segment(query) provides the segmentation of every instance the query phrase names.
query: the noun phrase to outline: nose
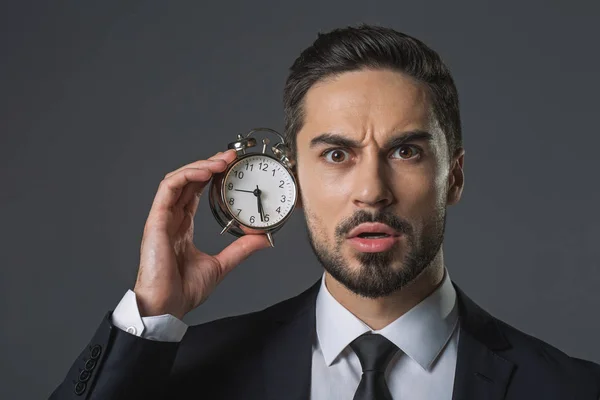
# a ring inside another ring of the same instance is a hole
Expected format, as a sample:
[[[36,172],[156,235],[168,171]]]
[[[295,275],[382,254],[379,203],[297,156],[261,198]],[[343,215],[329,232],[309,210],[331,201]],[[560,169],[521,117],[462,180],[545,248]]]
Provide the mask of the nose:
[[[375,208],[380,209],[389,206],[393,201],[393,194],[389,184],[389,173],[385,163],[375,156],[369,159],[365,159],[355,167],[354,188],[353,186],[352,197],[353,203],[360,208]]]

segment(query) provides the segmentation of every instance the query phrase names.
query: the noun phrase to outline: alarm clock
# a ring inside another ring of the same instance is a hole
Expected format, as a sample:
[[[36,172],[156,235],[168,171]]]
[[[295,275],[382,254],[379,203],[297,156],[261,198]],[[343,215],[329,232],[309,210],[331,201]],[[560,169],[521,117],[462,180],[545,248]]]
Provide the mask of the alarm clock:
[[[228,149],[236,149],[237,158],[222,172],[213,176],[209,190],[209,202],[212,213],[222,228],[220,234],[227,232],[237,237],[247,234],[266,234],[272,248],[274,245],[273,234],[279,230],[291,215],[296,205],[298,195],[297,184],[294,174],[295,161],[282,135],[270,128],[256,128],[249,131],[246,136],[238,135],[236,141],[228,144]],[[269,138],[262,139],[262,152],[246,152],[250,149],[256,147],[257,141],[252,135],[257,132],[266,132],[277,135],[281,141],[270,147],[271,154],[267,153]]]

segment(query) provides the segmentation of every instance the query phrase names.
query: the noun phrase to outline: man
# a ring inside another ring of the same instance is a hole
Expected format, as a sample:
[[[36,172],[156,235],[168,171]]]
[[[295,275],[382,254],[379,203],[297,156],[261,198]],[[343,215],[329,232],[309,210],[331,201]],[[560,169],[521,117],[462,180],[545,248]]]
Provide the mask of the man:
[[[244,235],[214,257],[200,251],[193,244],[193,219],[201,192],[214,173],[222,172],[236,157],[231,150],[185,166],[166,175],[158,189],[144,231],[138,277],[133,291],[128,291],[113,313],[108,312],[90,343],[74,363],[63,383],[53,392],[51,399],[400,399],[600,399],[600,365],[573,357],[496,319],[475,304],[451,280],[444,264],[443,249],[446,207],[459,202],[464,184],[464,162],[457,92],[450,73],[437,54],[415,38],[383,27],[362,26],[339,29],[322,35],[293,63],[284,94],[286,133],[297,161],[295,173],[300,187],[300,204],[306,218],[310,242],[325,271],[322,279],[300,295],[258,312],[219,320],[187,328],[180,318],[203,302],[225,275],[252,253],[270,245],[264,235]]]

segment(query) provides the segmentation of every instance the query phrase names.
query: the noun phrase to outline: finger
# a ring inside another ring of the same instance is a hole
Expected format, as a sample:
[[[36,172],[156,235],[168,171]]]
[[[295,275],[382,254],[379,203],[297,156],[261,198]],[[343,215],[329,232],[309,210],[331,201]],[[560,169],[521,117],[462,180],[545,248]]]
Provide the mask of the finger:
[[[219,152],[210,158],[211,159],[215,158],[224,159],[231,161],[232,161],[237,157],[237,153],[235,149],[229,149],[223,152]],[[235,156],[235,157],[232,156],[236,155]]]
[[[253,253],[259,250],[271,246],[266,236],[262,234],[249,234],[239,238],[232,243],[215,256],[221,266],[222,272],[221,276],[224,276]]]
[[[191,183],[185,187],[182,194],[177,202],[176,207],[181,207],[191,211],[194,216],[200,200],[200,197],[204,190],[206,184],[202,183],[203,184],[195,183]]]
[[[211,178],[214,173],[222,172],[226,166],[224,163],[217,163],[213,164],[208,164],[206,168],[187,168],[161,181],[153,202],[151,211],[166,210],[175,206],[182,193],[185,186],[194,183],[200,185],[199,190],[201,191]]]
[[[184,207],[188,210],[195,214],[200,200],[200,196],[203,188],[200,184],[193,183],[186,186],[177,203],[176,207]],[[227,157],[232,157],[228,154],[225,154],[226,159],[220,158],[215,158],[215,160],[219,160],[221,162],[227,162],[228,161]],[[232,160],[236,160],[237,156],[233,156]],[[235,150],[234,152],[230,154],[235,154]],[[212,157],[216,157],[216,155]],[[194,165],[195,163],[191,164]]]
[[[198,206],[203,187],[199,184],[193,183],[186,186],[177,203],[176,207],[184,207],[189,210],[190,210],[194,215]],[[228,157],[233,160],[237,158],[237,156],[232,157],[228,154],[222,153],[220,154],[225,154],[226,159],[220,158],[213,159],[216,161],[228,163]],[[199,162],[197,163],[193,163],[190,165],[203,165]],[[230,154],[235,154],[235,150],[234,152]],[[212,157],[218,157],[216,155]]]
[[[214,155],[206,160],[199,160],[181,167],[169,173],[164,177],[169,177],[174,174],[177,173],[186,168],[203,168],[206,164],[208,162],[222,160],[228,164],[238,156],[233,156],[237,153],[232,148],[224,152],[220,152]]]
[[[174,175],[186,169],[194,168],[199,169],[204,169],[211,165],[221,164],[226,165],[226,163],[223,159],[215,158],[214,159],[200,160],[177,169],[165,175],[165,178],[169,178]]]
[[[195,211],[198,205],[200,197],[207,183],[208,182],[194,182],[187,185],[183,190],[175,206],[176,207],[184,207],[190,210],[195,214]],[[216,170],[213,168],[213,172],[221,172]],[[215,164],[214,167],[218,167]]]
[[[180,197],[177,202],[176,207],[180,207],[185,208],[191,210],[195,210],[199,202],[200,196],[203,191],[203,183],[191,183],[185,187]]]

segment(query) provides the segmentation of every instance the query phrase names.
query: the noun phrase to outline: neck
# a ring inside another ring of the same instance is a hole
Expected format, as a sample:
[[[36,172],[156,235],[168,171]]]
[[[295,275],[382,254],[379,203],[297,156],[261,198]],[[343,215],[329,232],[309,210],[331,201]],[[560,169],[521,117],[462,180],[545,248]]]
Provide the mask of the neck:
[[[444,277],[444,271],[443,252],[441,248],[439,252],[430,264],[411,282],[397,291],[387,296],[374,299],[362,297],[349,290],[328,273],[325,274],[325,283],[328,290],[336,300],[358,318],[375,331],[383,328],[407,312],[431,294],[441,283]]]

